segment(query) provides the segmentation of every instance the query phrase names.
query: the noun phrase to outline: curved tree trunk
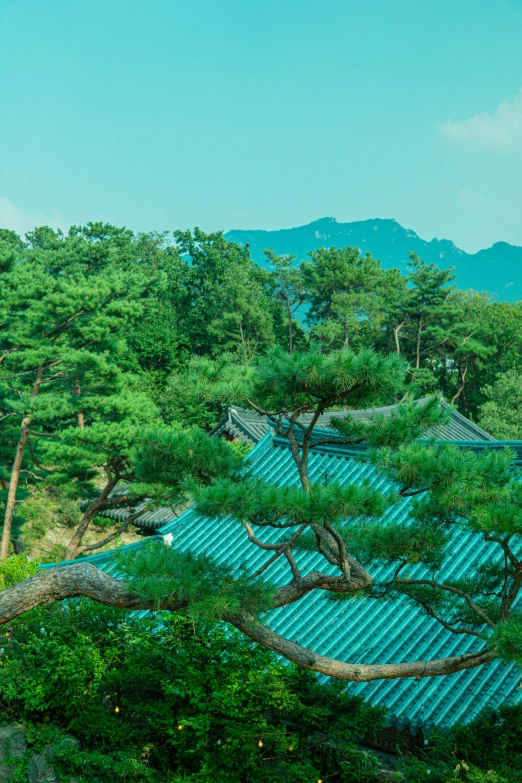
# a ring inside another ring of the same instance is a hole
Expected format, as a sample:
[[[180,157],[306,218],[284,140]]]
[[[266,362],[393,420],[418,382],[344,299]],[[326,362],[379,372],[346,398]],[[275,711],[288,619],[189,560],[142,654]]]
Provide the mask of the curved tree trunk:
[[[4,524],[0,549],[0,559],[8,557],[13,518],[16,499],[16,495],[18,487],[23,456],[28,437],[27,431],[31,421],[31,417],[25,417],[22,421],[20,438],[18,442],[10,478],[9,487],[4,520]]]
[[[145,609],[161,609],[175,611],[184,608],[184,603],[167,599],[154,605],[140,597],[127,582],[110,576],[90,563],[79,563],[46,570],[0,593],[0,624],[4,624],[39,605],[48,604],[68,598],[85,596],[105,605],[132,610]],[[497,657],[495,650],[486,648],[473,653],[433,660],[383,664],[351,664],[318,654],[275,633],[250,615],[236,613],[223,619],[256,642],[304,668],[347,681],[371,681],[381,679],[394,679],[430,677],[446,675],[485,664]]]

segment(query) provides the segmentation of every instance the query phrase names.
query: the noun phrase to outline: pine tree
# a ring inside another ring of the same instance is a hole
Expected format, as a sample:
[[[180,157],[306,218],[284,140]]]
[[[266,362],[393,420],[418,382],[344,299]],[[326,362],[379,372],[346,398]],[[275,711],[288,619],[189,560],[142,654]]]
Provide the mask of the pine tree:
[[[147,488],[135,484],[132,461],[133,451],[138,444],[144,430],[159,420],[157,408],[146,395],[132,387],[128,378],[121,376],[113,385],[113,391],[93,398],[84,397],[89,414],[85,426],[61,427],[58,438],[45,441],[43,452],[44,461],[54,467],[47,478],[51,485],[60,486],[72,497],[83,499],[83,511],[81,519],[66,548],[64,558],[71,561],[83,553],[92,551],[107,545],[116,539],[140,516],[146,511]],[[106,509],[120,506],[130,506],[131,510],[122,525],[114,532],[100,540],[88,545],[83,544],[84,537],[95,515]],[[113,492],[125,481],[124,491]]]
[[[313,436],[320,413],[331,407],[372,407],[404,394],[407,366],[399,356],[382,357],[370,351],[285,353],[275,348],[248,370],[217,379],[208,393],[220,397],[231,382],[241,401],[264,413],[289,444],[301,485],[281,486],[251,476],[227,444],[195,430],[170,432],[158,427],[143,434],[134,456],[134,475],[148,487],[157,486],[165,498],[193,497],[198,511],[208,518],[209,532],[219,537],[220,518],[228,514],[244,527],[249,545],[267,554],[265,562],[255,574],[190,553],[190,534],[175,547],[153,545],[119,558],[130,582],[118,581],[89,565],[75,565],[38,575],[0,595],[0,616],[8,619],[41,602],[81,594],[115,606],[163,609],[225,620],[259,643],[306,668],[342,679],[357,680],[443,675],[480,665],[500,656],[522,660],[522,628],[516,606],[522,584],[522,564],[519,558],[521,485],[509,451],[467,451],[450,444],[419,440],[424,430],[448,418],[435,397],[422,404],[407,399],[390,418],[376,417],[367,422],[349,417],[335,419],[335,432]],[[259,614],[296,603],[315,590],[341,601],[361,593],[379,600],[407,599],[458,639],[477,639],[477,649],[438,660],[416,660],[404,663],[354,664],[327,658],[275,633],[259,618]],[[366,458],[393,489],[382,490],[383,482],[344,485],[312,482],[308,465],[312,447],[329,443],[367,444]],[[444,575],[444,562],[455,546],[463,528],[485,543],[489,554],[457,580]],[[408,525],[383,518],[383,514],[407,497],[415,497]],[[287,563],[288,582],[276,588],[265,578],[269,565],[280,558]],[[314,551],[326,568],[302,572],[297,555],[301,548]],[[377,564],[393,566],[380,581],[372,575]],[[266,544],[264,532],[277,530],[277,538]]]
[[[444,421],[448,415],[435,398],[422,405],[406,401],[393,416],[366,422],[350,418],[336,420],[337,433],[313,439],[314,430],[320,413],[333,406],[365,407],[389,401],[404,391],[406,365],[398,356],[383,358],[369,351],[356,354],[348,352],[288,354],[276,349],[258,363],[252,376],[245,376],[243,399],[271,419],[279,435],[288,439],[302,487],[279,487],[249,476],[233,475],[199,481],[195,463],[191,465],[189,487],[200,511],[218,524],[221,517],[229,514],[244,526],[251,545],[267,552],[267,561],[253,576],[219,572],[220,587],[208,577],[213,564],[198,560],[199,571],[191,565],[186,584],[173,577],[182,567],[184,555],[177,551],[144,554],[127,564],[128,572],[146,581],[143,596],[159,602],[166,600],[179,609],[194,600],[213,616],[223,616],[253,638],[303,666],[346,679],[366,679],[447,673],[486,662],[512,646],[517,620],[512,610],[521,586],[516,540],[522,531],[518,518],[521,499],[520,485],[508,452],[474,453],[457,449],[452,445],[417,441],[425,428]],[[254,618],[256,613],[296,602],[312,590],[326,591],[339,600],[364,590],[378,597],[405,596],[448,630],[482,640],[482,651],[442,660],[358,667],[324,658],[276,635]],[[368,458],[379,472],[395,483],[396,491],[386,494],[368,485],[315,485],[310,479],[308,464],[312,445],[365,442],[369,447]],[[451,530],[464,526],[489,543],[490,559],[458,581],[436,578],[453,543]],[[301,573],[294,554],[301,547],[315,549],[336,571]],[[409,496],[416,497],[410,526],[381,521],[385,510]],[[261,580],[266,569],[279,556],[287,560],[290,582],[275,590]],[[371,576],[372,567],[383,561],[395,565],[393,577],[380,585]],[[141,466],[151,465],[156,446],[151,442],[141,450]],[[272,528],[283,532],[278,543],[265,544],[262,531]],[[411,578],[411,566],[422,563],[433,576]],[[180,440],[170,452],[170,465],[180,465]],[[159,564],[169,583],[164,591],[154,573]],[[497,549],[505,554],[504,564],[499,567]],[[162,444],[162,461],[170,449]],[[208,453],[198,464],[208,464]]]
[[[89,415],[89,406],[110,389],[118,372],[118,355],[123,349],[122,329],[142,312],[141,299],[150,283],[135,260],[131,232],[99,224],[90,224],[82,229],[73,227],[66,237],[45,227],[28,235],[28,244],[10,242],[17,261],[1,276],[2,299],[5,312],[0,341],[0,401],[8,448],[14,446],[9,473],[4,467],[4,480],[8,485],[0,557],[7,557],[21,475],[28,474],[31,465],[40,468],[39,441],[57,437],[57,430],[74,422],[82,430]],[[26,454],[26,447],[30,448],[30,460]]]
[[[379,331],[383,305],[383,295],[390,277],[396,278],[395,270],[389,273],[381,269],[380,263],[368,253],[363,255],[357,247],[336,248],[320,248],[308,254],[311,260],[301,264],[301,273],[309,304],[308,322],[312,325],[312,335],[331,348],[354,348],[371,345]]]
[[[193,231],[175,231],[174,235],[180,255],[191,260],[186,265],[180,296],[180,316],[183,329],[190,338],[192,349],[196,354],[215,355],[222,351],[232,351],[239,348],[252,354],[274,343],[273,322],[269,299],[270,288],[268,273],[251,260],[248,248],[226,240],[221,232],[206,234],[197,228]]]
[[[284,256],[277,255],[271,250],[264,250],[270,270],[272,286],[272,294],[281,307],[288,332],[288,352],[293,353],[296,332],[301,332],[299,324],[295,319],[296,314],[302,306],[306,298],[306,293],[301,270],[295,266],[295,256],[288,255]]]

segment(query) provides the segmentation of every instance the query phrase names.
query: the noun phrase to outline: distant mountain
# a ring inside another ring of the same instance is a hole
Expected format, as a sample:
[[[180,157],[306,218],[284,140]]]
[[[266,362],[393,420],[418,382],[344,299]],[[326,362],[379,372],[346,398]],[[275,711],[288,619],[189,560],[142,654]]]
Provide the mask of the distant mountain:
[[[456,282],[460,288],[487,291],[500,300],[514,301],[522,298],[522,247],[500,242],[475,254],[469,254],[460,249],[451,241],[443,239],[422,240],[414,231],[402,227],[397,221],[390,219],[376,219],[347,223],[338,223],[335,218],[326,217],[301,227],[274,231],[252,230],[232,230],[226,233],[227,239],[243,244],[249,242],[252,257],[259,263],[264,263],[263,249],[271,248],[278,254],[293,254],[300,260],[306,259],[308,251],[323,247],[355,246],[381,260],[385,268],[397,267],[405,271],[408,260],[408,251],[413,251],[426,261],[434,263],[443,268],[456,267]]]

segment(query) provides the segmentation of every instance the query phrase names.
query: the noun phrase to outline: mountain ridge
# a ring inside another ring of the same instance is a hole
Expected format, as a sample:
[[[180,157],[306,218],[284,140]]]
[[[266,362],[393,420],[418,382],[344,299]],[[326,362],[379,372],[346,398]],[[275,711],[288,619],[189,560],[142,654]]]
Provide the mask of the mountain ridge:
[[[405,228],[393,218],[378,218],[342,223],[331,217],[324,217],[303,226],[272,231],[260,230],[229,230],[225,235],[228,240],[242,244],[249,243],[252,258],[264,266],[263,250],[268,247],[278,254],[296,255],[299,261],[305,260],[309,251],[324,247],[356,246],[380,259],[384,268],[397,267],[405,272],[409,251],[415,252],[427,262],[436,264],[443,269],[455,266],[456,283],[460,288],[486,291],[499,300],[515,301],[522,298],[522,247],[500,241],[473,254],[467,253],[450,240],[435,238],[426,241],[411,229]]]

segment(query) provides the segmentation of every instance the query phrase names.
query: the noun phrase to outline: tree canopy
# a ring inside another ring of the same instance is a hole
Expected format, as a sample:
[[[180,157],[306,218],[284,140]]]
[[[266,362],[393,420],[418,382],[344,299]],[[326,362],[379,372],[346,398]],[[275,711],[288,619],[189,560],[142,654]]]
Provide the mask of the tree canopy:
[[[136,235],[126,229],[95,223],[63,233],[40,227],[22,240],[11,232],[0,231],[0,501],[4,507],[2,558],[21,548],[24,537],[24,506],[39,488],[84,503],[62,552],[69,558],[116,543],[145,505],[194,503],[218,536],[221,517],[229,513],[245,530],[247,546],[266,552],[267,564],[279,558],[288,566],[288,583],[273,587],[264,573],[234,572],[223,565],[166,547],[145,547],[121,564],[127,578],[120,581],[83,562],[40,573],[0,593],[3,623],[41,603],[79,595],[128,609],[150,607],[220,619],[303,667],[348,680],[447,674],[503,656],[518,657],[522,633],[516,608],[520,586],[520,491],[517,471],[509,451],[475,453],[418,438],[447,415],[437,400],[442,396],[505,440],[519,435],[517,381],[521,373],[521,305],[493,302],[484,294],[456,290],[452,270],[441,270],[412,255],[406,272],[383,269],[379,261],[355,248],[323,248],[301,264],[266,250],[267,270],[252,262],[248,247],[227,241],[221,232],[182,231]],[[378,600],[408,599],[457,637],[476,639],[477,651],[439,660],[357,665],[325,658],[271,632],[263,613],[298,601],[315,590],[339,600],[362,593]],[[239,449],[206,434],[231,401],[264,414],[291,450],[299,485],[288,488],[250,476]],[[368,444],[364,459],[395,489],[381,492],[374,486],[319,484],[310,478],[309,460],[319,416],[328,409],[363,408],[401,402],[394,417],[366,422],[338,417],[332,435],[321,435],[322,443]],[[459,582],[444,578],[444,562],[457,530],[469,530],[487,545],[488,557]],[[86,545],[85,538],[102,510],[125,503],[136,509],[119,528]],[[409,527],[381,523],[384,513],[409,495],[415,498]],[[302,574],[295,555],[304,547],[321,557],[325,568]],[[394,578],[382,584],[372,576],[378,562],[394,566]],[[264,528],[278,531],[280,538],[268,544],[262,537]],[[420,564],[426,574],[418,579],[411,570]],[[433,396],[422,406],[414,401],[425,393]]]
[[[518,656],[521,627],[515,607],[522,583],[518,547],[521,486],[509,451],[476,453],[447,444],[417,440],[426,428],[442,422],[448,414],[433,397],[422,405],[406,399],[392,416],[366,422],[349,417],[336,419],[336,433],[314,441],[316,446],[327,443],[368,443],[367,458],[381,476],[392,480],[392,492],[369,484],[323,484],[311,481],[308,466],[314,431],[320,414],[330,407],[370,407],[400,396],[408,387],[407,366],[401,356],[339,350],[324,354],[317,349],[289,354],[277,348],[262,356],[238,384],[235,372],[234,394],[269,417],[280,435],[288,440],[301,486],[280,487],[251,476],[226,443],[194,430],[151,429],[143,433],[134,457],[135,476],[150,487],[158,486],[163,496],[190,496],[218,536],[220,519],[229,514],[243,526],[250,545],[266,552],[265,565],[254,574],[193,555],[189,549],[154,544],[137,550],[119,561],[128,580],[116,580],[87,563],[59,568],[36,576],[0,594],[0,615],[7,620],[43,601],[81,594],[115,607],[154,608],[225,620],[260,644],[309,669],[345,680],[362,680],[441,675],[480,665],[500,656]],[[327,658],[273,632],[260,615],[297,602],[312,591],[326,592],[338,600],[364,592],[386,601],[405,596],[456,636],[471,636],[480,641],[476,650],[436,660],[358,664]],[[445,557],[452,550],[454,534],[464,527],[488,543],[488,557],[457,581],[444,576]],[[383,513],[409,496],[416,497],[409,526],[382,521]],[[302,574],[294,554],[303,546],[318,552],[325,566]],[[287,560],[288,582],[275,588],[263,575],[270,564],[278,557]],[[373,579],[372,570],[382,561],[394,566],[392,578],[382,583]],[[280,539],[267,543],[262,539],[265,528],[280,531]],[[217,376],[215,394],[225,394],[227,378]],[[421,563],[429,576],[410,572]]]

